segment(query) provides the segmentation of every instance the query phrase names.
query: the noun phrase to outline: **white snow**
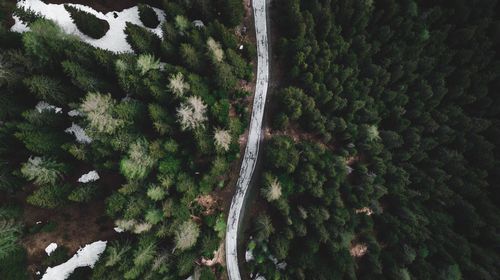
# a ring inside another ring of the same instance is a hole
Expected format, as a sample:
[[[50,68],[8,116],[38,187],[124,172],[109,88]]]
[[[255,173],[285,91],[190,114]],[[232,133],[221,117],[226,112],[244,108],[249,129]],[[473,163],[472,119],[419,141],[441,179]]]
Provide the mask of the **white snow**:
[[[42,280],[63,280],[67,278],[76,268],[81,267],[89,266],[92,268],[101,255],[104,251],[106,247],[107,241],[97,241],[87,245],[84,248],[80,248],[76,254],[70,259],[66,262],[54,267],[48,267],[45,273],[42,278]]]
[[[78,125],[74,123],[72,123],[72,126],[66,129],[65,132],[72,134],[76,137],[77,142],[85,144],[88,144],[92,142],[92,139],[86,134],[84,129]]]
[[[275,266],[279,269],[282,270],[286,269],[287,265],[287,263],[285,262],[280,262],[282,263],[279,263]]]
[[[29,31],[29,29],[25,24],[21,22],[18,16],[14,15],[12,16],[15,22],[15,24],[11,27],[11,31],[21,33]]]
[[[68,114],[70,117],[81,116],[83,115],[82,112],[81,112],[77,110],[72,110],[68,112]]]
[[[124,229],[123,229],[119,227],[114,227],[114,231],[118,233],[124,232]]]
[[[46,254],[50,256],[52,252],[53,252],[57,249],[58,245],[55,243],[51,243],[46,247],[45,252],[48,253]]]
[[[247,144],[236,187],[237,189],[232,200],[228,217],[226,236],[226,259],[228,275],[230,280],[236,280],[241,279],[238,263],[238,231],[244,203],[247,197],[249,186],[256,164],[259,153],[259,149],[262,138],[262,122],[266,101],[269,79],[269,47],[267,34],[268,30],[267,15],[267,7],[266,0],[253,0],[252,3],[254,15],[255,28],[257,43],[257,75],[255,92],[253,104],[253,109],[250,124]]]
[[[198,20],[194,20],[192,23],[195,27],[200,28],[204,28],[205,26],[203,22],[204,21]]]
[[[92,182],[98,180],[100,178],[98,174],[95,170],[89,172],[88,173],[81,176],[78,180],[78,182],[85,183]]]
[[[75,35],[81,38],[81,40],[88,43],[93,46],[115,52],[133,52],[130,46],[126,41],[126,36],[124,32],[127,21],[140,26],[145,27],[140,20],[137,6],[132,7],[119,12],[111,11],[105,14],[97,11],[90,7],[78,4],[67,4],[90,13],[101,19],[107,20],[110,26],[108,32],[101,39],[94,39],[80,32],[70,17],[63,4],[46,4],[40,0],[22,0],[17,3],[18,7],[30,8],[32,10],[39,13],[47,19],[55,21],[66,33]],[[15,23],[11,30],[17,32],[25,32],[30,29],[25,24],[21,23],[18,17],[13,16]],[[163,11],[157,8],[153,8],[162,23],[165,19],[165,15]],[[161,24],[155,29],[145,28],[162,37]],[[114,14],[117,15],[116,19]]]
[[[38,112],[41,113],[46,110],[50,111],[54,111],[56,113],[62,113],[62,108],[57,107],[48,103],[44,101],[40,101],[35,107]]]
[[[248,262],[254,260],[254,258],[253,251],[251,250],[247,250],[245,253],[245,261]]]

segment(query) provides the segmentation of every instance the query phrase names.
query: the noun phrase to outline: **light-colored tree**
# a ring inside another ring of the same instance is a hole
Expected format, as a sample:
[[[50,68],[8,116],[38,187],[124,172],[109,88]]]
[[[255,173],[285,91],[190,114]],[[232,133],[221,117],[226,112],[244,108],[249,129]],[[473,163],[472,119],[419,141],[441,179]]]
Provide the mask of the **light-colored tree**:
[[[210,54],[214,60],[215,61],[219,63],[222,62],[222,61],[224,57],[224,52],[220,44],[211,37],[209,37],[207,41],[207,46]]]
[[[272,201],[277,200],[281,197],[282,193],[282,189],[281,184],[277,178],[270,175],[269,174],[269,178],[266,178],[266,187],[262,189],[263,194],[267,201],[271,202]]]
[[[130,231],[133,230],[137,223],[137,221],[132,219],[130,220],[118,219],[120,220],[116,220],[115,223],[116,227],[120,228],[121,229],[126,231]]]
[[[152,185],[154,186],[150,186],[147,192],[148,197],[152,200],[154,201],[158,201],[163,200],[166,194],[165,189],[160,186],[158,186]]]
[[[109,134],[113,133],[125,123],[122,120],[118,119],[113,116],[113,112],[116,102],[111,96],[110,94],[103,94],[92,92],[88,93],[83,102],[80,106],[80,111],[85,113],[86,117],[89,122],[91,128],[96,130],[97,132]]]
[[[65,165],[54,160],[48,158],[36,157],[30,157],[26,163],[22,164],[21,172],[24,177],[29,180],[33,180],[35,184],[39,185],[46,184],[55,184],[57,180],[63,176],[65,169]]]
[[[189,27],[191,24],[187,18],[181,15],[177,15],[175,18],[175,25],[179,31],[181,33],[185,32]]]
[[[147,140],[141,138],[131,145],[128,152],[128,157],[123,159],[120,163],[120,169],[122,173],[125,177],[131,181],[135,181],[144,179],[149,173],[158,160],[157,155],[156,155],[150,151],[150,146]]]
[[[181,250],[185,250],[191,248],[196,242],[198,238],[200,231],[200,230],[197,224],[190,220],[183,222],[178,229],[175,234],[176,247],[174,248]]]
[[[381,139],[379,135],[378,127],[375,125],[371,125],[367,127],[367,136],[370,141],[380,140]]]
[[[182,73],[178,72],[177,74],[173,75],[170,76],[169,81],[169,87],[172,92],[177,96],[180,97],[184,95],[190,88],[190,86],[188,83],[184,81],[184,77]]]
[[[137,60],[137,68],[141,71],[141,75],[144,75],[151,70],[156,70],[160,69],[160,61],[153,56],[154,55],[146,54],[140,54]]]
[[[141,234],[141,233],[149,231],[152,227],[152,225],[146,222],[141,222],[143,223],[139,223],[134,226],[133,233],[137,234]]]
[[[228,130],[220,129],[216,129],[214,136],[215,144],[216,146],[224,151],[228,151],[231,141],[231,136]]]
[[[199,127],[202,127],[205,120],[207,120],[206,113],[207,105],[203,102],[201,98],[197,96],[192,96],[188,98],[187,102],[181,104],[181,105],[177,110],[177,115],[182,129],[185,130],[189,128],[193,130]]]

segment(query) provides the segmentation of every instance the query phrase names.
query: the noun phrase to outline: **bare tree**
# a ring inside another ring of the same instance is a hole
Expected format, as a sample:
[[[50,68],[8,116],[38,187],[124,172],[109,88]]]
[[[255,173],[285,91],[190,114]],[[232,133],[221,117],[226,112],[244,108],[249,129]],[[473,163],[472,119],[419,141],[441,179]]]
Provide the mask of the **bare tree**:
[[[220,129],[216,129],[214,136],[215,144],[216,146],[224,151],[228,151],[231,141],[231,136],[228,130]]]
[[[169,86],[170,90],[177,96],[180,97],[184,95],[190,88],[190,85],[186,82],[184,81],[184,77],[182,73],[178,73],[170,76],[169,82]]]

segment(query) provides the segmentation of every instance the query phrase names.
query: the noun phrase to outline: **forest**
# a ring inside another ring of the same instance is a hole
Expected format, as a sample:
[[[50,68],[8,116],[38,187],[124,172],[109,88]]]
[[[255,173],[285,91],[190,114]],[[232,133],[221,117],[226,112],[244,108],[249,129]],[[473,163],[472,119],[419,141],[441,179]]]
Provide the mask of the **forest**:
[[[277,30],[273,52],[279,59],[284,74],[279,87],[271,96],[276,108],[271,114],[272,129],[264,151],[264,169],[259,181],[259,213],[254,216],[247,246],[247,261],[250,272],[272,279],[499,279],[500,203],[499,181],[500,89],[500,29],[499,4],[493,0],[476,1],[452,0],[423,1],[405,0],[277,0],[272,3],[272,23]]]
[[[29,209],[55,209],[50,213],[65,212],[72,208],[91,208],[104,202],[103,223],[110,223],[122,233],[116,234],[93,269],[79,268],[67,279],[184,279],[195,274],[200,279],[219,279],[224,270],[220,262],[226,219],[218,194],[227,188],[230,180],[227,172],[240,158],[239,138],[246,128],[249,121],[247,84],[253,80],[253,67],[251,63],[255,56],[255,46],[236,28],[243,23],[244,10],[242,1],[218,0],[173,1],[169,0],[156,5],[166,14],[161,25],[157,13],[144,2],[137,7],[142,25],[127,23],[125,28],[126,40],[134,52],[116,53],[89,45],[76,36],[68,34],[57,24],[35,11],[14,6],[15,2],[0,2],[0,123],[0,279],[31,279],[47,268],[64,262],[72,256],[63,245],[33,268],[27,264],[28,253],[22,242],[38,232],[52,232],[57,225],[23,224],[23,213]],[[63,5],[80,32],[94,39],[102,38],[111,27],[108,22],[73,5]],[[30,28],[23,33],[11,32],[8,25],[12,13]],[[161,37],[147,29],[161,27]],[[87,229],[81,228],[83,236]]]
[[[270,2],[273,65],[270,70],[281,73],[270,95],[269,127],[260,154],[263,164],[254,187],[258,188],[246,233],[243,271],[266,280],[405,279],[500,279],[500,176],[500,54],[500,5],[497,0],[274,0]],[[39,279],[48,269],[69,260],[77,248],[62,242],[49,256],[37,238],[61,234],[61,241],[90,236],[107,240],[107,246],[94,267],[77,268],[67,279],[201,279],[226,279],[224,248],[227,212],[238,171],[250,114],[256,52],[254,43],[245,32],[248,13],[242,0],[186,0],[122,1],[137,4],[137,23],[127,22],[124,31],[130,52],[114,52],[88,43],[108,37],[115,24],[70,3],[61,6],[82,36],[74,35],[41,14],[8,1],[0,0],[0,280]],[[32,220],[40,213],[60,217],[42,221]],[[28,28],[23,33],[10,30],[19,21]],[[76,212],[88,214],[90,221],[80,221]]]

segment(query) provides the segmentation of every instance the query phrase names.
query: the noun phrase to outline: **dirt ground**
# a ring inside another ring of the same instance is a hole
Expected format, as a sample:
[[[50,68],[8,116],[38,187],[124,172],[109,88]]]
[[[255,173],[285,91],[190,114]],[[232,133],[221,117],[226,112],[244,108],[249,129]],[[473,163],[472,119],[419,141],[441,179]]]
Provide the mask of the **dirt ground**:
[[[113,229],[114,225],[110,219],[105,217],[105,209],[103,201],[97,201],[90,204],[73,204],[60,209],[53,210],[40,208],[25,204],[23,218],[26,228],[29,229],[38,224],[41,226],[50,223],[55,223],[56,227],[52,232],[40,232],[32,234],[27,234],[22,240],[22,244],[26,248],[28,257],[29,271],[34,273],[38,270],[42,262],[46,257],[45,248],[52,242],[57,243],[59,247],[62,246],[67,247],[69,255],[73,255],[80,247],[98,240],[113,240],[117,235]]]

